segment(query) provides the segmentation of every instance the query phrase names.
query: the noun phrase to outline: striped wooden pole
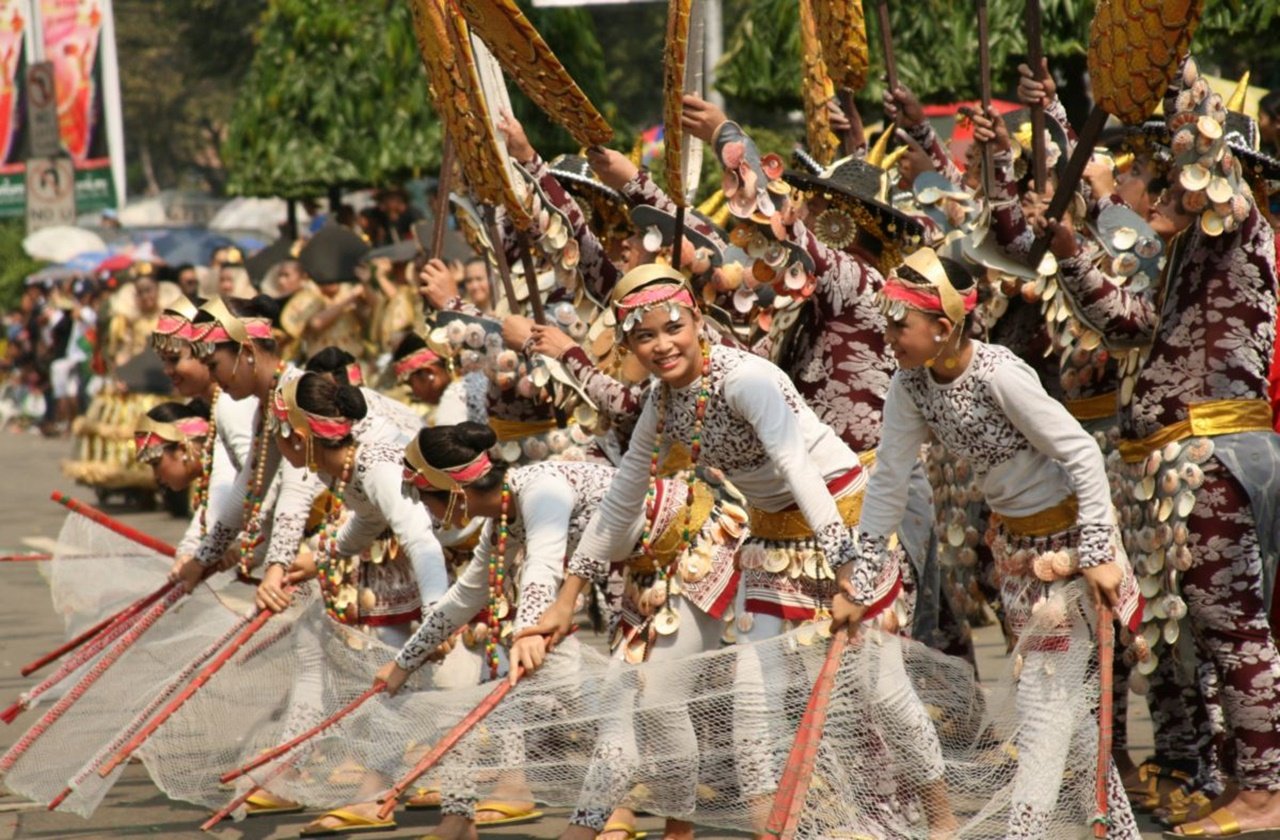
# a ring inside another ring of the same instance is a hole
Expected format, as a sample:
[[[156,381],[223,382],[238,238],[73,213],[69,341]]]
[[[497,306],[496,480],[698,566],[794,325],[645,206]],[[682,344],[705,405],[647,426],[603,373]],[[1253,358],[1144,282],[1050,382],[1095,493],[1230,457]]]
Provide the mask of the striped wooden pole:
[[[220,782],[226,784],[280,757],[305,742],[327,730],[358,709],[361,705],[372,697],[385,691],[385,683],[377,683],[341,709],[320,723],[288,741],[267,751],[241,767],[226,773],[220,778]]]
[[[104,673],[184,594],[180,589],[171,589],[165,598],[147,610],[121,639],[96,662],[85,676],[65,695],[0,758],[0,773],[8,772],[16,762],[73,704],[81,698]]]
[[[251,796],[263,789],[292,766],[292,760],[288,760],[281,763],[270,771],[260,784],[250,786],[242,793],[235,797],[221,809],[213,814],[209,819],[200,826],[201,831],[208,831],[248,801]]]
[[[834,634],[822,667],[815,681],[805,712],[800,721],[774,800],[765,833],[786,840],[794,836],[808,793],[825,724],[828,704],[842,657],[849,640],[847,627],[843,627]]]
[[[1095,775],[1097,812],[1092,822],[1094,838],[1106,838],[1110,826],[1108,792],[1113,738],[1114,626],[1113,612],[1109,606],[1101,606],[1097,612],[1097,622],[1100,696],[1099,719],[1099,737],[1096,776]]]
[[[99,769],[99,775],[104,778],[116,767],[125,762],[139,748],[239,651],[275,614],[269,610],[260,610],[230,643],[217,654],[176,697],[172,700],[154,717],[118,752]]]
[[[103,763],[117,753],[141,728],[152,715],[191,679],[198,669],[202,666],[239,633],[251,619],[244,615],[195,658],[189,661],[178,674],[171,679],[115,738],[98,752],[85,767],[81,769],[68,785],[48,806],[48,810],[55,810],[71,793],[96,772]]]

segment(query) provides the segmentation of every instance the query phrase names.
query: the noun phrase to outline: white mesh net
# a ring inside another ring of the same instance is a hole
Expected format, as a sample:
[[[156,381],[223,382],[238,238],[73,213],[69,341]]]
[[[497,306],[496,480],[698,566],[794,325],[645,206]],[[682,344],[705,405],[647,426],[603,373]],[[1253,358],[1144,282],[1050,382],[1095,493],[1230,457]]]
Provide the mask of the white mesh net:
[[[1095,814],[1098,673],[1081,584],[1060,587],[1037,611],[997,690],[981,689],[968,664],[896,637],[867,631],[842,656],[796,837],[924,838],[953,812],[962,838],[1078,838]],[[539,802],[605,812],[619,804],[712,826],[749,831],[767,811],[828,646],[811,625],[769,641],[638,666],[623,665],[570,638],[539,673],[523,681],[419,782],[440,787],[447,801],[482,797],[521,781]],[[289,612],[275,618],[150,739],[140,753],[159,787],[174,798],[220,808],[252,782],[221,787],[217,777],[319,722],[363,692],[395,651],[356,630],[335,625],[315,602],[301,598]],[[276,794],[318,808],[368,800],[389,786],[493,690],[494,683],[451,689],[430,689],[431,673],[423,672],[395,699],[377,695],[340,723],[281,759],[250,774]],[[180,621],[168,616],[17,763],[6,782],[17,792],[46,803],[80,772],[79,788],[63,807],[87,815],[110,783],[80,773],[170,679],[237,619],[209,595],[184,601]],[[1138,837],[1127,805],[1113,796],[1112,837]]]

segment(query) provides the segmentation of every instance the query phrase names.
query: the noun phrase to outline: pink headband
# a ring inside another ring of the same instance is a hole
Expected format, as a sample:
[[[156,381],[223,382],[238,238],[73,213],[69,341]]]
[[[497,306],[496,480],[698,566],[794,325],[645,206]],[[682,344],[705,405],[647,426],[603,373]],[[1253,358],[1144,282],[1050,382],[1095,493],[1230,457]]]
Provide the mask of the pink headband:
[[[186,337],[181,334],[190,327],[190,320],[175,313],[164,311],[160,316],[153,332],[167,336]]]
[[[304,420],[312,436],[326,440],[343,440],[351,434],[354,426],[354,421],[343,418],[324,417],[307,411],[299,406],[290,406],[281,390],[277,390],[272,403],[272,408],[277,420],[292,426],[300,416]]]
[[[667,301],[692,308],[696,308],[692,294],[686,286],[672,284],[650,285],[628,296],[617,303],[616,307],[620,314],[635,309],[652,306],[658,303]]]
[[[408,355],[394,364],[394,370],[398,379],[402,381],[415,372],[440,360],[440,356],[430,349],[424,347]]]
[[[460,485],[466,485],[482,477],[490,471],[492,465],[488,455],[482,452],[472,461],[454,468],[443,469],[442,471]]]
[[[917,286],[909,286],[896,277],[891,276],[886,282],[882,291],[886,298],[899,301],[914,309],[932,314],[947,315],[939,293],[931,288],[924,288]],[[973,311],[977,303],[977,289],[972,289],[960,296],[966,314]]]
[[[270,340],[274,338],[270,321],[262,318],[244,318],[240,321],[244,327],[246,335],[251,339]],[[212,344],[229,343],[238,343],[220,323],[214,322],[207,327],[202,333],[197,333],[194,338],[200,342]],[[204,325],[194,325],[197,330]]]
[[[135,451],[137,459],[141,461],[147,460],[144,455],[148,449],[161,448],[169,444],[182,444],[191,440],[205,437],[209,434],[210,426],[209,421],[199,417],[181,418],[171,423],[163,423],[145,418],[140,429],[134,433]]]
[[[358,363],[353,362],[346,367],[347,379],[349,384],[356,386],[362,385],[364,381],[362,369]]]

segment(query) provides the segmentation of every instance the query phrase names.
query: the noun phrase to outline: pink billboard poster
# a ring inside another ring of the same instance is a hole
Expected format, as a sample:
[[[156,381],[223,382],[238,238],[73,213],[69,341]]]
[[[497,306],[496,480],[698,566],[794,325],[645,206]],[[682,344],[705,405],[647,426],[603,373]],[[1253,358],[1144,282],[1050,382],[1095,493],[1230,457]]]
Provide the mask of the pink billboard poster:
[[[23,118],[19,111],[22,83],[24,40],[28,24],[25,0],[0,0],[0,170],[15,152],[21,152],[15,147],[19,137]]]
[[[103,20],[100,0],[40,0],[46,56],[54,64],[60,134],[65,147],[77,166],[84,163],[89,156],[96,119],[94,70]]]

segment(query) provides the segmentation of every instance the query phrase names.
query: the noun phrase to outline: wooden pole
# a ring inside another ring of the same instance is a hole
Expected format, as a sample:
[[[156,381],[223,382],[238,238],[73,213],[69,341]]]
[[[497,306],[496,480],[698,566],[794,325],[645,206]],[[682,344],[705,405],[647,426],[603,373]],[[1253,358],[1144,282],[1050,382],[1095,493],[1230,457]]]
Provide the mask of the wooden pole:
[[[510,267],[506,257],[504,240],[496,221],[496,209],[490,205],[484,205],[482,209],[485,225],[493,250],[494,256],[503,290],[508,303],[508,310],[510,314],[518,314],[517,309],[518,303],[511,277]]]
[[[532,242],[527,231],[517,230],[517,248],[525,276],[533,320],[540,325],[546,325],[546,315],[539,287],[532,251]]]
[[[133,737],[153,714],[190,680],[191,676],[235,636],[249,621],[249,617],[241,617],[196,657],[191,660],[168,682],[112,741],[100,750],[88,764],[72,778],[67,788],[50,802],[48,810],[55,810],[76,788],[97,771],[103,762],[110,758]]]
[[[104,778],[116,767],[125,762],[205,684],[217,673],[254,634],[260,630],[275,613],[269,610],[260,610],[232,642],[217,655],[195,678],[183,691],[153,718],[118,752],[99,769],[99,775]]]
[[[683,203],[677,205],[674,223],[671,262],[671,267],[678,271],[680,271],[684,237],[684,227],[686,212],[686,208]]]
[[[1043,105],[1034,105],[1029,108],[1032,131],[1032,169],[1035,191],[1043,196],[1047,183],[1047,153],[1045,139],[1045,114]],[[1028,45],[1028,63],[1034,76],[1040,77],[1044,57],[1042,39],[1042,18],[1039,0],[1027,0],[1025,25],[1026,25]]]
[[[1113,734],[1113,677],[1114,655],[1114,612],[1106,605],[1098,609],[1097,620],[1100,696],[1099,719],[1099,737],[1096,776],[1096,793],[1097,813],[1092,822],[1094,838],[1105,838],[1108,834],[1109,820],[1108,782],[1111,770]]]
[[[173,546],[139,531],[78,500],[71,498],[55,490],[51,495],[52,500],[116,533],[168,557],[174,557],[176,552]]]
[[[844,626],[833,636],[824,663],[814,684],[806,710],[798,725],[796,735],[777,789],[765,833],[786,840],[794,836],[813,776],[818,749],[821,743],[828,705],[836,676],[849,641],[848,628]]]
[[[86,675],[74,686],[0,758],[0,773],[8,772],[18,760],[71,706],[75,704],[118,659],[184,594],[180,589],[171,589],[165,598],[148,609],[121,639],[95,663]]]
[[[887,0],[877,0],[876,10],[878,25],[884,57],[886,74],[886,82],[890,91],[895,90],[899,84],[894,55],[892,34]]]
[[[992,99],[989,33],[987,0],[976,0],[976,9],[979,45],[980,81],[981,111],[984,117],[988,117]],[[985,194],[989,202],[992,194],[993,175],[993,150],[990,143],[983,143],[982,148],[982,181]]]
[[[1077,144],[1060,181],[1056,188],[1046,215],[1049,220],[1060,221],[1070,205],[1071,198],[1106,124],[1108,117],[1107,111],[1094,105],[1079,133]],[[1049,247],[1051,235],[1047,233],[1035,242],[1030,251],[1027,264],[1032,270],[1037,269]]]
[[[443,259],[442,254],[447,223],[452,176],[456,151],[450,134],[446,130],[443,135],[441,166],[438,177],[436,203],[434,210],[435,216],[433,220],[432,236],[428,258]]]
[[[853,155],[867,145],[864,126],[856,104],[854,91],[847,88],[841,88],[837,94],[841,109],[850,123],[850,127],[841,133],[842,144],[845,155]]]

